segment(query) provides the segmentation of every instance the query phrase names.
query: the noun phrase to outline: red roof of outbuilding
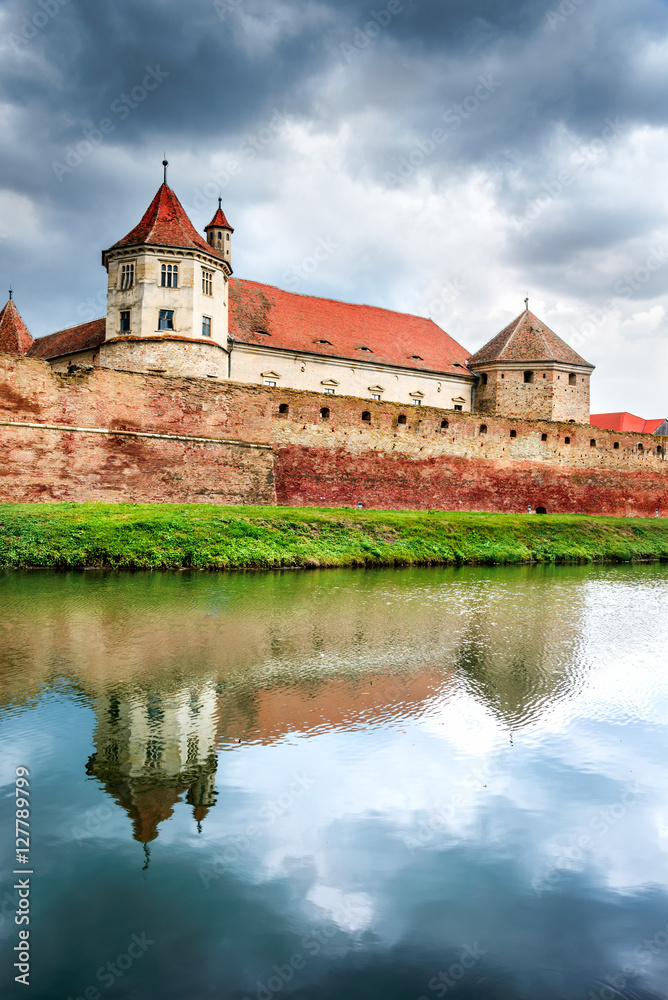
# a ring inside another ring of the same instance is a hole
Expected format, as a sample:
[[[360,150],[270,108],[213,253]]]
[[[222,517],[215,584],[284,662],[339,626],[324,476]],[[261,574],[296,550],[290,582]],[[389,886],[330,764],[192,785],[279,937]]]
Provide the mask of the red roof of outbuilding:
[[[537,362],[546,361],[593,367],[580,356],[537,317],[527,309],[501,332],[469,358],[469,366],[473,368],[495,362]]]
[[[0,312],[0,351],[13,354],[23,355],[27,353],[33,343],[33,338],[24,323],[11,297]]]
[[[224,228],[228,229],[232,232],[235,232],[228,222],[222,209],[222,199],[218,198],[219,206],[211,222],[205,227],[205,231],[214,228]]]
[[[194,227],[173,190],[163,183],[141,220],[125,237],[113,245],[112,249],[128,246],[151,245],[198,250],[206,252],[216,257],[222,256],[207,243]]]
[[[105,339],[106,317],[98,319],[36,339],[27,353],[31,356],[47,359],[98,347]]]
[[[592,426],[620,432],[641,433],[655,433],[660,426],[666,422],[666,418],[647,420],[625,411],[616,413],[594,414],[590,416],[590,422]]]
[[[467,368],[468,352],[430,319],[371,306],[354,304],[293,293],[252,281],[231,278],[229,330],[231,338],[239,342],[365,362],[472,377]]]

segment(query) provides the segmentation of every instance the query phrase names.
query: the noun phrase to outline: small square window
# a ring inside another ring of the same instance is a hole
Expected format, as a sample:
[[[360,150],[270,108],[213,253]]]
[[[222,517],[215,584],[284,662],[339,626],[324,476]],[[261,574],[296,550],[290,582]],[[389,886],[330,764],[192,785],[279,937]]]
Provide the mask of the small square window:
[[[370,398],[375,401],[381,401],[382,398],[380,393],[371,393]]]
[[[210,317],[204,316],[202,318],[202,336],[210,338],[212,334],[212,322]]]
[[[454,406],[454,410],[459,412],[463,411],[463,405],[459,404],[455,404]]]
[[[120,311],[120,333],[129,333],[131,329],[131,314],[129,310],[125,311]]]
[[[324,388],[324,393],[327,394],[331,395],[335,394],[335,392],[334,388],[328,387]]]
[[[413,405],[417,406],[421,406],[422,404],[422,400],[418,398],[413,398],[411,401]]]
[[[174,310],[159,310],[159,316],[158,331],[174,331],[174,321],[173,323],[174,314]]]
[[[276,387],[276,383],[277,384],[275,380],[271,380],[265,379],[264,381],[264,385],[268,387]]]

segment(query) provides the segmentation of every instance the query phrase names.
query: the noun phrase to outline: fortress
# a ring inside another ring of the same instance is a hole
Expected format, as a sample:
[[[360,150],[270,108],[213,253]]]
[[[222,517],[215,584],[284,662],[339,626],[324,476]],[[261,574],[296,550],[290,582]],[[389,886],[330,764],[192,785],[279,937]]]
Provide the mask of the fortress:
[[[666,423],[653,422],[653,433],[592,428],[589,409],[591,366],[527,308],[473,356],[429,319],[298,294],[232,277],[232,229],[220,205],[202,238],[167,183],[166,178],[138,225],[101,255],[108,275],[107,316],[33,340],[11,298],[0,313],[1,501],[82,500],[300,504],[505,511],[547,510],[644,516],[664,515]]]

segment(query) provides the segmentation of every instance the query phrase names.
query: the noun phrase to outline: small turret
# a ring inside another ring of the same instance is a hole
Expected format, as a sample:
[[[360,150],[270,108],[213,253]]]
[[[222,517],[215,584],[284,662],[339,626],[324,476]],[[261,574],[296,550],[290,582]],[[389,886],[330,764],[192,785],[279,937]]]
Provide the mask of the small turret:
[[[218,208],[211,222],[205,228],[209,245],[222,254],[227,263],[231,264],[231,236],[234,230],[230,225],[227,220],[222,209],[222,198],[218,198]]]
[[[33,343],[33,339],[14,304],[12,291],[10,289],[8,301],[0,311],[0,351],[12,354],[23,355],[28,353]]]

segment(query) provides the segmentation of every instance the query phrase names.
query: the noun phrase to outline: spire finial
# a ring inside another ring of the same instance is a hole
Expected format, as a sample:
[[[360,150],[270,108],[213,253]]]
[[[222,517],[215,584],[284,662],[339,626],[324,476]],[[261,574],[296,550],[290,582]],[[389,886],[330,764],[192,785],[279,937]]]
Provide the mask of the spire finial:
[[[162,163],[164,170],[164,184],[167,185],[167,175],[168,161],[166,158],[166,154],[163,154],[165,158],[163,159]]]
[[[527,312],[529,309],[529,297],[526,297],[524,301],[525,301],[525,306]]]
[[[220,209],[222,209],[222,196],[219,196],[218,200],[219,208]]]
[[[9,301],[12,301],[13,299],[13,290],[10,286],[9,293]]]

